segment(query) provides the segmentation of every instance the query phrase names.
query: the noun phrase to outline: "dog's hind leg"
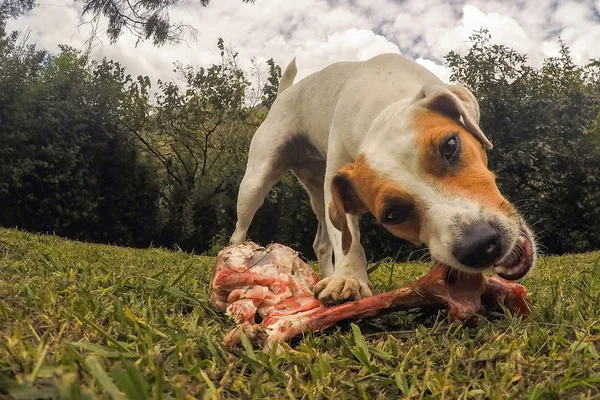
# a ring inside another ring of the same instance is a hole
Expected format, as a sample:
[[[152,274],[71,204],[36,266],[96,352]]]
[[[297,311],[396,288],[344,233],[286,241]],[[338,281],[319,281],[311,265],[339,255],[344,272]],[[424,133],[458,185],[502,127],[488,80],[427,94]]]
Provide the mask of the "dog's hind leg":
[[[261,161],[253,165],[248,165],[244,176],[240,185],[237,202],[237,217],[236,228],[230,240],[230,244],[235,245],[240,244],[246,241],[248,229],[257,211],[263,204],[266,196],[273,186],[276,183],[283,177],[287,170],[278,166],[274,166],[267,161]]]
[[[237,202],[237,217],[236,228],[230,240],[230,244],[234,245],[244,243],[247,238],[247,232],[256,213],[263,203],[266,196],[271,189],[290,169],[290,163],[283,157],[279,150],[284,139],[285,129],[267,120],[259,128],[251,142],[245,174],[240,184]]]

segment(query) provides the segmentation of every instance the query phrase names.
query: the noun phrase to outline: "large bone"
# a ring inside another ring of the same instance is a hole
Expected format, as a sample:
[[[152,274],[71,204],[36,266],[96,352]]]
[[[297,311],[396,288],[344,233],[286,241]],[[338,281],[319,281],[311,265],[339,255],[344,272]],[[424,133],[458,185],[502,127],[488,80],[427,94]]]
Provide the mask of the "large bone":
[[[447,308],[450,318],[465,323],[477,323],[477,314],[485,315],[504,306],[514,314],[527,316],[530,312],[526,288],[520,284],[507,281],[495,275],[488,277],[481,274],[460,273],[440,264],[434,264],[427,274],[415,282],[406,285],[398,289],[363,299],[329,307],[313,297],[312,289],[319,279],[318,275],[298,257],[298,253],[287,247],[275,244],[265,249],[251,242],[226,248],[218,254],[212,277],[210,301],[215,309],[228,315],[239,325],[224,336],[223,342],[228,348],[239,343],[242,331],[256,344],[269,348],[275,341],[287,341],[300,334],[309,330],[316,332],[330,327],[341,321],[370,318],[383,313],[427,307]],[[257,315],[263,320],[258,324],[255,319]]]

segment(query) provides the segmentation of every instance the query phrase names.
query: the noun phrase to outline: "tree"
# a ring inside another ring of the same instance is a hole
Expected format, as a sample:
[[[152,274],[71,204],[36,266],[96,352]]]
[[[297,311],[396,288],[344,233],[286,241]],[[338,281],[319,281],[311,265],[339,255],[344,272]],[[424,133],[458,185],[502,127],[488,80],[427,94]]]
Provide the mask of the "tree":
[[[35,4],[35,0],[2,0],[0,3],[0,22],[4,19],[12,18],[16,18],[33,8]]]
[[[130,117],[121,119],[130,133],[132,142],[157,165],[161,174],[161,199],[167,215],[163,235],[164,241],[187,249],[206,250],[214,240],[217,233],[225,229],[219,216],[226,217],[218,211],[225,207],[221,195],[237,186],[245,166],[245,155],[251,137],[261,120],[253,103],[249,101],[249,89],[251,84],[238,64],[238,55],[234,50],[225,48],[221,38],[217,44],[223,61],[208,68],[176,65],[176,70],[186,85],[182,88],[173,82],[158,81],[158,90],[153,107],[148,106],[140,113],[129,113]],[[145,81],[138,81],[136,89],[138,97],[143,98],[138,104],[150,105]],[[252,93],[259,99],[265,99],[260,93]],[[267,79],[266,88],[271,80]],[[269,74],[276,70],[271,68]]]
[[[152,240],[158,212],[158,190],[152,179],[153,171],[140,161],[136,149],[126,142],[124,133],[118,126],[119,103],[126,94],[122,90],[123,82],[129,79],[118,64],[104,61],[95,66],[88,66],[87,59],[74,50],[63,46],[59,55],[53,56],[29,46],[16,44],[16,35],[0,36],[0,225],[40,232],[51,232],[76,239],[139,246],[148,245]]]

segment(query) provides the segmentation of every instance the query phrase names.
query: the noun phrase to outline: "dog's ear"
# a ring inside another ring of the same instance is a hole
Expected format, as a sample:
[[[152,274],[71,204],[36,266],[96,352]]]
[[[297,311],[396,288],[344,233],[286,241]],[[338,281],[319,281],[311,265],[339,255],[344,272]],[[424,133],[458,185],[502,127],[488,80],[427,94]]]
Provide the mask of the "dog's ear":
[[[424,86],[414,101],[420,101],[424,107],[441,113],[462,122],[465,126],[483,145],[486,149],[491,149],[493,145],[479,127],[480,114],[478,102],[473,94],[465,87],[458,85],[429,84]]]
[[[479,126],[480,121],[480,112],[479,105],[477,100],[471,91],[465,87],[460,85],[447,85],[447,88],[458,97],[466,109],[468,114],[473,118],[474,123]]]
[[[358,215],[367,212],[367,208],[358,193],[352,179],[354,165],[350,164],[342,169],[334,176],[331,185],[332,200],[329,205],[329,217],[334,227],[342,233],[342,246],[343,254],[346,255],[351,247],[352,240],[352,236],[348,226],[347,218],[347,214],[354,215]]]

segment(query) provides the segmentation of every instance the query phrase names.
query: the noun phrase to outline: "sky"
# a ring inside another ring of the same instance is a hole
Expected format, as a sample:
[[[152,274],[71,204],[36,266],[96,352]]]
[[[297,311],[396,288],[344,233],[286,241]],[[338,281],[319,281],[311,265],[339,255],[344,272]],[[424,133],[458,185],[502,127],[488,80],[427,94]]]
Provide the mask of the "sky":
[[[188,65],[206,66],[218,62],[220,56],[215,45],[219,37],[237,50],[243,67],[249,68],[249,59],[254,58],[265,68],[264,61],[271,58],[283,68],[296,56],[298,72],[296,81],[336,61],[364,60],[381,53],[399,52],[416,60],[444,80],[448,80],[450,72],[443,65],[443,58],[450,50],[464,52],[469,48],[468,37],[483,26],[489,30],[493,42],[510,46],[529,55],[530,64],[539,65],[545,57],[558,55],[558,38],[562,38],[571,49],[575,62],[582,64],[593,58],[600,57],[600,0],[575,1],[549,0],[506,0],[502,1],[472,0],[256,0],[254,4],[245,4],[240,0],[212,0],[208,7],[202,7],[197,0],[183,0],[171,9],[171,20],[193,26],[198,32],[196,39],[185,43],[155,47],[149,42],[137,44],[133,35],[124,35],[113,45],[101,34],[93,52],[94,58],[106,57],[120,62],[131,75],[147,75],[152,79],[177,79],[172,69],[175,61]],[[89,16],[81,17],[81,4],[70,0],[39,0],[39,6],[19,19],[10,21],[8,28],[28,32],[29,42],[56,53],[60,43],[83,49],[90,33]]]

